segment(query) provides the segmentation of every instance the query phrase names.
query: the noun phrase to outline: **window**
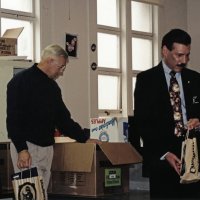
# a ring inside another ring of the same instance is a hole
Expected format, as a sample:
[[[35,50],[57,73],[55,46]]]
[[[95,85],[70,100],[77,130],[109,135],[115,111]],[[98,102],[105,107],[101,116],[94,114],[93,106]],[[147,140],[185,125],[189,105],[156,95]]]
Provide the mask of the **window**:
[[[152,25],[153,21],[152,18],[153,14],[152,9],[152,5],[150,4],[133,1],[132,0],[131,5],[131,24],[132,30],[145,32],[148,33],[152,33]]]
[[[154,42],[157,40],[156,36],[157,34],[155,30],[157,30],[156,25],[157,27],[157,6],[151,4],[134,1],[132,0],[131,3],[131,20],[132,42],[132,90],[134,94],[134,92],[136,79],[138,72],[146,70],[154,66],[154,60],[158,51],[158,47],[155,45],[158,43]],[[134,104],[134,96],[133,98],[133,106]]]
[[[97,0],[97,46],[98,74],[98,110],[101,110],[105,112],[110,113],[110,111],[116,111],[120,112],[121,107],[120,103],[121,101],[120,96],[121,92],[120,89],[121,77],[120,54],[120,44],[119,11],[119,0]]]
[[[32,0],[13,0],[15,1],[11,0],[1,0],[1,8],[12,10],[20,11],[25,12],[30,12],[31,14],[32,10]]]
[[[0,14],[1,24],[1,36],[3,35],[6,29],[16,28],[20,27],[24,27],[24,28],[18,39],[18,44],[17,48],[18,56],[26,56],[28,60],[29,59],[33,60],[34,56],[33,53],[34,23],[35,19],[34,15],[33,2],[35,1],[29,0],[14,0],[16,1],[10,0],[1,0],[1,10]]]
[[[119,64],[119,38],[118,36],[113,34],[101,33],[99,32],[97,37],[98,45],[98,66],[100,67],[104,67],[116,69],[120,67]]]
[[[119,92],[119,79],[117,76],[99,75],[98,76],[98,86],[99,84],[98,93],[98,108],[104,110],[102,109],[110,110],[114,110],[119,109],[119,100],[118,96]],[[103,88],[105,89],[102,89]]]
[[[152,40],[150,39],[146,39],[134,37],[132,39],[132,68],[133,70],[137,70],[142,71],[147,69],[151,67],[153,63],[152,53]]]
[[[91,107],[91,116],[104,116],[105,113],[114,116],[125,116],[133,114],[133,109],[134,99],[133,95],[135,87],[136,77],[139,72],[151,68],[154,64],[155,58],[158,53],[158,49],[155,44],[157,44],[157,6],[147,2],[148,0],[143,1],[125,0],[127,1],[115,0],[98,0],[90,2],[91,8],[97,8],[96,12],[90,9],[90,21],[91,19],[90,38],[93,43],[96,39],[97,51],[93,51],[91,54],[91,63],[97,61],[97,71],[91,70],[91,83],[93,90],[91,100],[93,103]],[[95,110],[95,106],[98,108]]]
[[[118,1],[114,0],[97,0],[97,24],[102,25],[114,27],[119,27],[118,8]]]

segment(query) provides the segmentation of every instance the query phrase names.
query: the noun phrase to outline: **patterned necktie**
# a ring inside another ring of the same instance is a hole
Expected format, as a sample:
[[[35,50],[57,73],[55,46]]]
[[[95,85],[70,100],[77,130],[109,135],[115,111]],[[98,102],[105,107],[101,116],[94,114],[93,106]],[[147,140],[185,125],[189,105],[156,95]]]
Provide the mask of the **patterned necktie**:
[[[175,129],[175,134],[177,137],[182,136],[184,128],[183,118],[181,106],[180,89],[177,81],[175,76],[176,72],[172,71],[170,73],[171,76],[169,90],[171,104],[173,108],[174,115]]]

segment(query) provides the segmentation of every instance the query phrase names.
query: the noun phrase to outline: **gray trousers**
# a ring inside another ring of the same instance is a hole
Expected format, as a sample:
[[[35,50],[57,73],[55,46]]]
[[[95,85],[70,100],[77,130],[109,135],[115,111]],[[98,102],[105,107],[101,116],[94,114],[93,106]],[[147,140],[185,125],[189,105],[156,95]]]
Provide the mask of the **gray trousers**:
[[[38,171],[38,174],[43,177],[44,185],[46,190],[46,194],[47,194],[47,190],[49,183],[51,172],[51,168],[53,156],[53,146],[43,147],[27,142],[28,148],[28,150],[30,154],[32,159],[32,163],[31,167],[37,167]],[[20,172],[20,170],[17,166],[18,156],[18,154],[15,147],[13,143],[11,141],[10,147],[11,157],[15,173]]]

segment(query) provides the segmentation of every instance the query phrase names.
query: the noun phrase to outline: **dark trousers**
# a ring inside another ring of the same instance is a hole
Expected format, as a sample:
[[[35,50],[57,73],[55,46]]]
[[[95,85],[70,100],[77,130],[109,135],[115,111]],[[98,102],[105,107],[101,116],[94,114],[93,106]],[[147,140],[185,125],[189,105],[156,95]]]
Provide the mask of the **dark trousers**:
[[[196,183],[184,184],[180,184],[180,178],[178,174],[175,171],[167,162],[168,161],[159,161],[159,162],[155,164],[155,163],[151,165],[150,172],[150,178],[149,176],[150,184],[150,195],[151,199],[186,199],[184,200],[200,199],[200,181]]]

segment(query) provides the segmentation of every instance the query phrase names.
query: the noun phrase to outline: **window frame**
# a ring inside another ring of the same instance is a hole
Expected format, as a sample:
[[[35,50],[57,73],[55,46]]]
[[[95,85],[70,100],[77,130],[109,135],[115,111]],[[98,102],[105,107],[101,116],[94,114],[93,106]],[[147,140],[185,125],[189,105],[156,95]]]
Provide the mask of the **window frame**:
[[[1,19],[4,18],[14,20],[26,21],[27,22],[32,23],[32,36],[31,47],[30,47],[32,50],[30,57],[31,55],[31,60],[35,60],[35,50],[34,52],[35,46],[35,41],[34,43],[35,35],[35,24],[36,20],[35,13],[35,0],[32,0],[32,12],[26,12],[17,10],[13,10],[2,8],[1,7],[1,0],[0,3],[0,22],[1,24]],[[0,27],[0,33],[1,31],[1,25]]]
[[[121,99],[122,93],[122,72],[121,49],[121,22],[120,18],[121,12],[120,0],[117,1],[118,10],[117,17],[118,23],[118,27],[113,27],[105,25],[102,25],[96,24],[97,28],[97,30],[96,34],[101,33],[117,35],[119,39],[119,50],[118,54],[119,56],[118,60],[119,68],[114,69],[116,68],[103,67],[96,65],[98,66],[97,69],[98,73],[97,78],[98,76],[98,75],[117,76],[118,78],[119,83],[119,87],[117,103],[119,104],[119,108],[117,109],[101,109],[97,108],[100,116],[111,115],[120,115],[118,114],[122,113],[122,97]],[[97,105],[98,107],[98,102]],[[98,61],[98,58],[97,59]]]
[[[144,1],[130,0],[133,1],[143,3],[151,5],[152,13],[152,32],[145,32],[141,31],[131,30],[131,39],[134,38],[138,38],[151,40],[152,42],[152,67],[156,65],[154,64],[157,63],[158,57],[158,43],[156,42],[158,39],[157,33],[158,19],[158,8],[155,6],[159,6],[150,2]],[[131,73],[132,77],[131,80],[137,77],[138,73],[139,73],[143,70],[136,70],[132,69],[132,65],[131,68]],[[132,98],[132,102],[134,102],[134,94],[133,87],[132,90],[133,97]],[[132,104],[132,108],[134,111],[134,103]]]
[[[90,27],[89,31],[90,39],[90,44],[97,44],[97,32],[112,33],[110,34],[117,33],[120,38],[120,47],[119,51],[120,55],[120,68],[118,69],[109,68],[97,66],[96,70],[92,68],[90,71],[90,93],[91,91],[90,100],[90,117],[103,117],[108,115],[113,117],[126,117],[133,114],[133,101],[134,103],[133,94],[133,84],[132,79],[135,78],[140,71],[138,70],[132,70],[132,45],[131,43],[132,39],[132,35],[137,36],[137,37],[142,35],[142,39],[146,37],[153,37],[152,46],[153,58],[152,62],[156,63],[158,58],[159,50],[155,48],[154,43],[158,42],[154,39],[159,37],[153,32],[158,33],[158,28],[152,29],[152,33],[148,33],[137,31],[132,31],[131,16],[131,0],[119,1],[119,27],[113,27],[102,25],[97,25],[97,1],[90,0],[89,7],[89,19]],[[100,110],[98,108],[98,83],[98,74],[105,75],[118,75],[120,79],[120,94],[119,92],[120,100],[120,105],[121,105],[119,110],[108,110],[104,109]],[[132,1],[147,3],[153,5],[153,11],[152,15],[153,19],[153,23],[152,26],[154,26],[154,20],[159,20],[155,17],[158,17],[158,8],[157,11],[157,15],[154,15],[154,5],[158,7],[160,5],[150,2],[150,0],[134,0]],[[97,49],[90,52],[89,57],[89,61],[92,65],[92,63],[97,63],[98,57],[97,52],[98,54],[98,46]]]

